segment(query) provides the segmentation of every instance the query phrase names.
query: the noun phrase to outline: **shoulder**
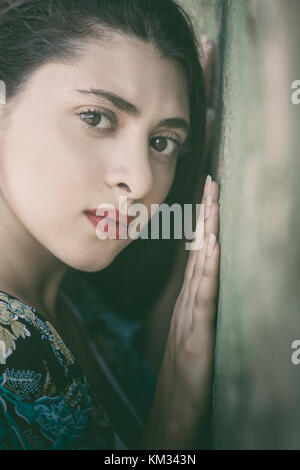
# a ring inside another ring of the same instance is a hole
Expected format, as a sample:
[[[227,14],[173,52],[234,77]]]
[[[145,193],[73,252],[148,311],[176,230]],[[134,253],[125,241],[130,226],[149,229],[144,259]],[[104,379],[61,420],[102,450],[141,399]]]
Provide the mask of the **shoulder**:
[[[20,339],[24,340],[28,338],[32,337],[32,330],[34,327],[35,316],[32,309],[19,300],[3,292],[0,292],[0,364],[6,364],[8,358],[16,351],[17,345]]]
[[[41,361],[40,354],[42,350],[49,358],[54,355],[55,359],[64,367],[74,362],[74,358],[52,325],[47,321],[31,306],[24,303],[20,300],[13,296],[4,292],[0,291],[0,369],[2,364],[11,363],[17,360],[23,362],[26,358],[26,363]]]
[[[15,298],[0,291],[0,448],[58,448],[113,448],[111,424],[98,397],[94,394],[85,377],[55,329],[33,308]],[[35,441],[31,443],[33,435]]]
[[[47,364],[44,359],[44,355],[40,353],[39,340],[39,334],[37,334],[35,326],[36,318],[32,309],[21,301],[14,297],[1,291],[0,294],[0,400],[6,415],[14,415],[14,408],[10,410],[10,405],[21,406],[22,400],[31,400],[39,397],[43,388],[44,379],[46,374]]]
[[[69,372],[68,367],[74,364],[71,354],[64,350],[64,344],[52,326],[40,316],[36,310],[10,294],[0,291],[0,400],[8,394],[15,394],[18,399],[35,400],[44,395],[57,396],[59,386],[64,388],[73,377]]]

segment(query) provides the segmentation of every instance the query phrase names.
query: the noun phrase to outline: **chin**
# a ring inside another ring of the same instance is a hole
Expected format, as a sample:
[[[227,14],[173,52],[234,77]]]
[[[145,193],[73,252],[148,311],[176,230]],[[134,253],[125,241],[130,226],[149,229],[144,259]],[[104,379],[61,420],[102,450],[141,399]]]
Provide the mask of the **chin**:
[[[110,265],[113,261],[115,257],[116,256],[112,256],[110,257],[104,257],[100,260],[96,259],[91,260],[87,260],[80,262],[78,262],[68,263],[68,266],[80,271],[87,272],[95,272],[100,271],[104,269]]]
[[[79,254],[77,251],[77,257],[72,257],[72,256],[67,259],[62,260],[66,265],[77,270],[85,272],[95,272],[103,270],[111,264],[119,253],[124,248],[122,247],[118,250],[109,250],[104,248],[100,249],[98,253],[93,252],[88,254],[84,253]]]

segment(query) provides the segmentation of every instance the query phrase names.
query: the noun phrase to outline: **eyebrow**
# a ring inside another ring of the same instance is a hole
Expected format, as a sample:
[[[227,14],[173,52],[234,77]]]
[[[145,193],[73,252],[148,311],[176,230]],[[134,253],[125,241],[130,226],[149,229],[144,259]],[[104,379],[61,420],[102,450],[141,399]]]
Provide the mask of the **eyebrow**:
[[[87,94],[95,96],[98,98],[104,98],[111,102],[115,107],[124,112],[132,116],[136,117],[140,116],[141,112],[135,105],[127,101],[121,97],[111,92],[101,89],[92,88],[85,90],[79,89],[75,89],[74,91],[81,94]],[[158,124],[159,127],[166,127],[180,129],[184,129],[189,135],[191,128],[190,130],[190,125],[186,119],[179,117],[170,118],[162,119]]]

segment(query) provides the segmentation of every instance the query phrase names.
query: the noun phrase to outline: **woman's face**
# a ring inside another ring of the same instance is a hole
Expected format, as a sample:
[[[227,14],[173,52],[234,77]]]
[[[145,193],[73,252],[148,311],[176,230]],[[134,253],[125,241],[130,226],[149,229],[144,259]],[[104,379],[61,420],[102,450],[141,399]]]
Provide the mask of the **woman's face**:
[[[145,204],[151,217],[150,205],[164,202],[171,187],[175,173],[177,156],[177,143],[183,143],[187,137],[188,131],[181,120],[185,120],[189,125],[189,109],[186,79],[181,66],[175,62],[158,57],[152,47],[134,39],[125,38],[116,34],[109,43],[101,42],[87,43],[83,56],[70,64],[57,62],[44,64],[34,72],[22,96],[13,109],[7,125],[0,136],[0,189],[6,202],[35,242],[39,243],[67,265],[85,271],[97,271],[107,266],[122,249],[130,243],[131,239],[99,239],[95,228],[85,215],[85,211],[95,209],[101,204],[110,204],[119,209],[119,196],[127,196],[128,208],[135,203]],[[88,93],[92,89],[98,90],[98,94]]]

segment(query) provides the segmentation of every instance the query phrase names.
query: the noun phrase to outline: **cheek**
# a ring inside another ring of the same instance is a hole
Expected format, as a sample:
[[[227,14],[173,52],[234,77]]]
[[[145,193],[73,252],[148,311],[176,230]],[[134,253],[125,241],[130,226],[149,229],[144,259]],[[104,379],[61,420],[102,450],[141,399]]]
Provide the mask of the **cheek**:
[[[38,212],[45,203],[53,201],[63,190],[63,186],[64,166],[57,166],[58,154],[47,142],[41,143],[38,136],[32,136],[22,139],[18,132],[18,139],[9,139],[8,143],[3,154],[1,183],[4,192],[9,200],[12,204],[21,205],[24,213],[28,207],[34,212]],[[64,180],[65,184],[68,185],[68,181]]]
[[[154,178],[155,183],[153,187],[153,191],[151,196],[154,201],[153,203],[157,203],[159,204],[163,202],[166,198],[171,188],[174,181],[176,169],[176,161],[172,161],[170,165],[166,165],[166,167],[162,169],[161,167],[156,170]]]
[[[85,180],[84,175],[80,175],[74,162],[77,156],[73,153],[67,154],[67,148],[60,142],[55,141],[58,145],[48,142],[40,144],[37,140],[31,141],[13,139],[8,141],[5,150],[1,149],[0,162],[1,167],[0,188],[9,206],[16,215],[17,219],[31,236],[64,263],[77,269],[92,271],[101,269],[110,263],[116,249],[112,244],[105,252],[98,250],[101,245],[94,230],[90,225],[83,213],[91,203],[88,191],[89,187]]]
[[[0,149],[1,153],[0,157],[1,173],[0,179],[1,190],[9,205],[22,223],[33,236],[53,252],[57,250],[66,251],[65,244],[78,239],[80,230],[76,234],[78,223],[83,212],[90,204],[89,183],[87,179],[88,170],[79,151],[74,148],[72,143],[58,133],[28,132],[17,132],[13,127],[6,140],[4,148]],[[13,138],[18,134],[18,139]]]
[[[65,213],[69,212],[76,203],[79,209],[86,209],[85,204],[89,196],[85,189],[90,187],[89,179],[94,172],[88,162],[92,160],[86,148],[79,146],[80,142],[66,132],[61,126],[53,127],[45,122],[42,126],[35,123],[34,130],[18,125],[11,128],[6,140],[6,144],[1,162],[3,170],[1,174],[1,184],[5,187],[7,194],[13,201],[15,197],[25,205],[30,204],[33,211],[47,210],[48,216],[52,212],[59,214],[56,210],[65,207]]]

